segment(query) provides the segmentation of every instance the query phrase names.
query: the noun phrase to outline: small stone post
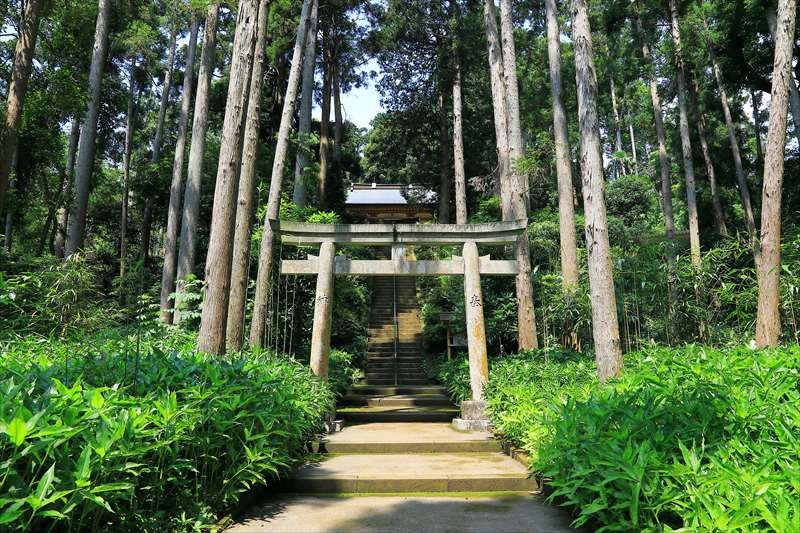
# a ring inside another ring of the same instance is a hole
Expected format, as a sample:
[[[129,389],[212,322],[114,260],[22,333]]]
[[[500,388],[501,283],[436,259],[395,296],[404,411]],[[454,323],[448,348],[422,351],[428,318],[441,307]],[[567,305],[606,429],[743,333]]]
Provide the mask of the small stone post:
[[[483,389],[488,377],[488,365],[482,294],[480,283],[480,262],[476,243],[472,241],[466,241],[463,247],[464,273],[465,307],[470,373],[470,381],[472,393],[472,401],[464,401],[461,405],[461,419],[454,419],[454,423],[459,429],[480,430],[488,430],[488,421],[484,415],[485,405],[483,398]]]
[[[317,280],[313,322],[310,364],[312,371],[323,379],[327,379],[328,373],[328,361],[330,350],[330,346],[335,265],[335,247],[333,242],[326,242],[321,244],[318,262],[319,268]]]

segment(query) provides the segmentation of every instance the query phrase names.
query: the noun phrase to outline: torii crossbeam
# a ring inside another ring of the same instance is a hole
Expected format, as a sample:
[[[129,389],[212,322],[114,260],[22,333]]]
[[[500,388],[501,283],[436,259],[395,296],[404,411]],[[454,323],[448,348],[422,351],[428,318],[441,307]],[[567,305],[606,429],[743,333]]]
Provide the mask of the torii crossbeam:
[[[471,386],[473,401],[482,401],[483,387],[488,376],[487,352],[480,275],[512,276],[517,274],[518,266],[515,260],[492,260],[488,256],[478,257],[477,244],[499,246],[514,244],[517,236],[526,230],[527,220],[464,225],[448,224],[314,224],[271,220],[270,224],[275,234],[280,236],[282,243],[303,246],[320,246],[319,256],[309,255],[307,260],[281,260],[281,274],[317,275],[311,351],[311,368],[318,375],[327,378],[330,341],[334,276],[339,275],[381,276],[385,275],[416,276],[464,275],[465,301]],[[406,245],[462,245],[462,257],[454,257],[448,260],[410,261],[405,258]],[[336,246],[392,246],[392,260],[351,260],[344,256],[336,256]]]

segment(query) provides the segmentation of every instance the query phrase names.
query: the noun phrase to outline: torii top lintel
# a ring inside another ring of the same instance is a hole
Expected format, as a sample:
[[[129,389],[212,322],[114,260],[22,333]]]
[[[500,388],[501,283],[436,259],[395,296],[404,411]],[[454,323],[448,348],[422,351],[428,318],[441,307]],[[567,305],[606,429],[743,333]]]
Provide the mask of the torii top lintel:
[[[457,245],[469,242],[485,245],[504,245],[513,244],[518,236],[526,230],[527,220],[460,225],[456,224],[323,224],[303,223],[275,220],[269,220],[271,228],[276,235],[280,235],[282,243],[297,245],[312,245],[330,242],[339,245],[366,246],[383,246],[395,244],[432,245]]]

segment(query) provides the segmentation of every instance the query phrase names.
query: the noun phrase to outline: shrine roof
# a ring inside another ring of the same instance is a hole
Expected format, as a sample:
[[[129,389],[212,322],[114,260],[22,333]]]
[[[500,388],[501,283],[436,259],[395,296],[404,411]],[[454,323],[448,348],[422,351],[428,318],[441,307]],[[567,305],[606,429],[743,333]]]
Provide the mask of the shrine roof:
[[[435,204],[437,200],[437,196],[435,192],[427,188],[417,185],[391,184],[364,183],[366,184],[353,184],[348,191],[345,206],[368,205],[407,206],[425,206]]]

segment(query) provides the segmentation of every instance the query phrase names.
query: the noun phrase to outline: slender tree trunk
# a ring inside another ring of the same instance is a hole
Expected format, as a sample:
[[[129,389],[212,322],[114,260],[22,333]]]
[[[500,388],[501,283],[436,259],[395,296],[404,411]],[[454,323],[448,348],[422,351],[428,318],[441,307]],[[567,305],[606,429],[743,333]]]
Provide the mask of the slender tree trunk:
[[[35,254],[38,258],[42,256],[50,234],[50,230],[53,224],[55,217],[56,210],[54,206],[51,206],[48,210],[48,214],[46,218],[45,223],[41,231]]]
[[[468,218],[466,192],[466,184],[463,140],[461,76],[459,55],[454,38],[453,63],[453,136],[454,158],[455,192],[456,224],[467,224]]]
[[[496,20],[494,4],[493,0],[483,0],[483,8],[490,72],[494,121],[496,138],[497,161],[496,179],[499,184],[501,207],[503,220],[513,219],[511,200],[513,192],[509,187],[510,181],[506,176],[510,170],[507,109],[505,94],[502,53],[500,46],[500,38]]]
[[[218,4],[210,4],[208,9],[204,26],[203,47],[198,75],[198,84],[196,94],[190,150],[187,171],[187,182],[185,188],[177,266],[176,305],[173,320],[177,324],[181,321],[181,317],[183,282],[194,272],[197,232],[203,171],[203,164],[210,92],[209,88],[214,69],[214,58],[219,8]]]
[[[163,264],[160,300],[161,320],[167,324],[171,324],[173,320],[173,300],[171,295],[175,292],[175,282],[177,266],[177,250],[180,226],[181,202],[184,191],[184,156],[190,109],[192,100],[194,73],[194,59],[200,20],[197,12],[193,11],[190,24],[190,32],[184,76],[182,99],[173,165],[172,177],[166,230],[164,244],[164,260]]]
[[[172,84],[172,80],[176,50],[177,22],[173,14],[170,43],[159,110],[151,155],[151,167],[156,170],[159,160],[167,107]],[[147,265],[149,258],[152,225],[153,205],[152,196],[146,195],[142,229],[142,253],[143,263]],[[156,176],[152,175],[150,186],[155,187]]]
[[[221,136],[220,151],[214,198],[214,202],[205,274],[205,290],[198,343],[198,351],[213,353],[225,353],[227,318],[231,275],[238,178],[248,98],[250,74],[254,57],[259,5],[258,0],[240,0],[232,53],[232,60],[226,109]]]
[[[323,33],[323,52],[324,56],[320,132],[319,158],[318,195],[318,205],[320,209],[326,209],[328,205],[329,186],[328,181],[330,142],[330,120],[333,62],[331,28],[329,23]]]
[[[303,60],[304,45],[309,27],[309,16],[313,0],[304,0],[299,24],[294,45],[291,67],[282,113],[272,170],[268,201],[260,247],[256,289],[250,335],[250,344],[254,347],[262,347],[266,330],[268,292],[271,273],[274,233],[268,221],[278,219],[283,175],[299,85]]]
[[[343,139],[343,132],[344,126],[343,122],[341,98],[341,67],[339,63],[340,59],[337,46],[336,60],[334,64],[333,89],[334,126],[334,139],[333,158],[335,162],[339,163],[341,159],[341,146]]]
[[[632,119],[629,112],[627,115],[628,120],[629,134],[634,165],[635,170],[638,174],[638,165],[639,165],[637,152],[637,148],[634,130]]]
[[[591,295],[593,332],[598,378],[602,382],[620,373],[623,364],[621,350],[614,288],[611,249],[609,243],[607,218],[604,194],[604,182],[597,108],[597,82],[592,47],[592,41],[586,0],[572,0],[572,37],[575,54],[576,78],[578,94],[579,128],[581,135],[581,163],[590,291]]]
[[[728,235],[728,231],[725,222],[716,175],[715,169],[708,142],[707,128],[705,116],[700,109],[698,99],[698,89],[695,81],[694,86],[690,87],[689,90],[693,112],[697,119],[697,126],[702,152],[706,167],[708,176],[712,199],[712,206],[713,214],[718,233],[724,237]]]
[[[678,94],[678,101],[683,162],[686,187],[687,211],[690,242],[690,253],[693,266],[699,271],[701,264],[701,258],[694,167],[692,157],[692,152],[686,96],[686,79],[678,16],[677,0],[670,0],[670,4],[672,28],[672,36],[675,46]]]
[[[260,0],[255,58],[251,73],[242,159],[239,182],[234,239],[230,294],[226,334],[228,349],[234,351],[240,351],[242,347],[250,265],[251,233],[253,222],[257,158],[258,154],[261,101],[264,64],[266,60],[266,44],[270,5],[270,0]]]
[[[561,56],[560,33],[558,24],[556,0],[545,0],[547,25],[548,52],[553,112],[553,125],[559,201],[559,218],[561,269],[564,288],[571,290],[577,287],[579,272],[577,254],[577,243],[574,213],[574,199],[568,133],[568,124],[562,94]]]
[[[524,156],[524,144],[521,127],[518,84],[516,68],[516,53],[515,49],[512,4],[512,0],[500,0],[500,17],[503,70],[507,117],[510,169],[514,196],[521,195],[524,203],[523,208],[527,217],[527,210],[530,205],[527,176],[515,170],[516,162]]]
[[[23,3],[24,9],[20,22],[20,31],[16,44],[5,112],[5,121],[4,128],[0,134],[0,214],[4,210],[13,158],[16,150],[20,118],[22,114],[26,91],[31,72],[33,57],[39,24],[39,14],[42,0],[28,0]]]
[[[792,76],[793,45],[795,32],[796,0],[779,0],[776,27],[772,93],[770,105],[769,126],[765,158],[760,240],[758,244],[761,252],[757,266],[759,295],[756,325],[756,343],[760,346],[777,346],[780,340],[781,324],[780,313],[781,227],[781,198],[784,167],[788,104],[790,87],[794,82]]]
[[[77,116],[73,116],[68,144],[67,158],[65,166],[65,173],[66,181],[63,190],[61,191],[60,204],[57,215],[56,233],[54,243],[54,254],[59,260],[64,258],[67,231],[69,208],[71,200],[71,182],[73,178],[73,173],[76,160],[80,130],[79,120]]]
[[[793,119],[794,127],[794,133],[799,144],[800,142],[800,91],[798,90],[797,83],[790,74],[789,85],[789,94],[790,108]],[[776,29],[777,21],[775,9],[770,1],[767,5],[766,14],[771,35],[777,46]],[[790,52],[793,54],[793,50]]]
[[[440,80],[440,89],[438,97],[439,131],[439,171],[440,177],[438,219],[439,223],[450,223],[450,217],[451,181],[450,170],[450,163],[449,148],[450,144],[449,133],[449,123],[447,109],[447,98],[443,81]]]
[[[79,151],[76,167],[74,189],[74,200],[72,210],[72,223],[69,229],[65,252],[67,258],[83,247],[90,184],[95,155],[97,127],[99,111],[103,71],[105,65],[108,42],[110,0],[99,0],[94,43],[89,76],[89,83],[87,112],[80,130]]]
[[[4,234],[4,247],[10,253],[13,241],[13,232],[15,209],[14,210],[15,204],[12,200],[5,212]],[[18,191],[15,191],[17,182],[16,177],[12,177],[10,181],[9,196],[13,196],[18,195]],[[12,155],[12,168],[16,167],[16,155]]]
[[[624,152],[621,129],[621,120],[616,95],[616,88],[614,80],[612,76],[610,79],[610,87],[612,107],[615,129],[615,152],[618,154]],[[617,171],[619,175],[625,175],[626,171],[625,164],[620,161],[617,165]]]
[[[135,79],[136,65],[136,60],[132,58],[129,75],[129,90],[126,121],[125,139],[123,159],[123,197],[121,209],[120,242],[120,278],[123,282],[126,275],[127,261],[127,250],[128,216],[130,185],[130,173],[133,139],[133,131],[135,119],[136,107],[136,83]]]
[[[745,222],[757,262],[757,247],[755,243],[757,236],[755,222],[746,175],[743,168],[742,160],[736,135],[736,129],[731,112],[728,97],[724,87],[722,73],[716,58],[712,41],[707,36],[707,46],[719,93],[732,152],[737,181],[742,201]]]
[[[751,88],[751,100],[753,108],[755,141],[757,158],[757,167],[763,168],[764,159],[763,156],[763,150],[761,134],[761,130],[762,126],[760,109],[761,105],[761,97],[758,95],[756,90]]]
[[[293,202],[300,207],[305,207],[307,200],[307,186],[305,180],[306,175],[304,171],[309,163],[310,155],[309,138],[311,131],[311,123],[313,102],[315,66],[315,51],[317,31],[318,9],[317,1],[313,1],[310,17],[310,24],[305,44],[305,57],[303,61],[302,80],[302,88],[300,102],[300,113],[298,127],[298,136],[299,140],[295,164],[293,194]]]

